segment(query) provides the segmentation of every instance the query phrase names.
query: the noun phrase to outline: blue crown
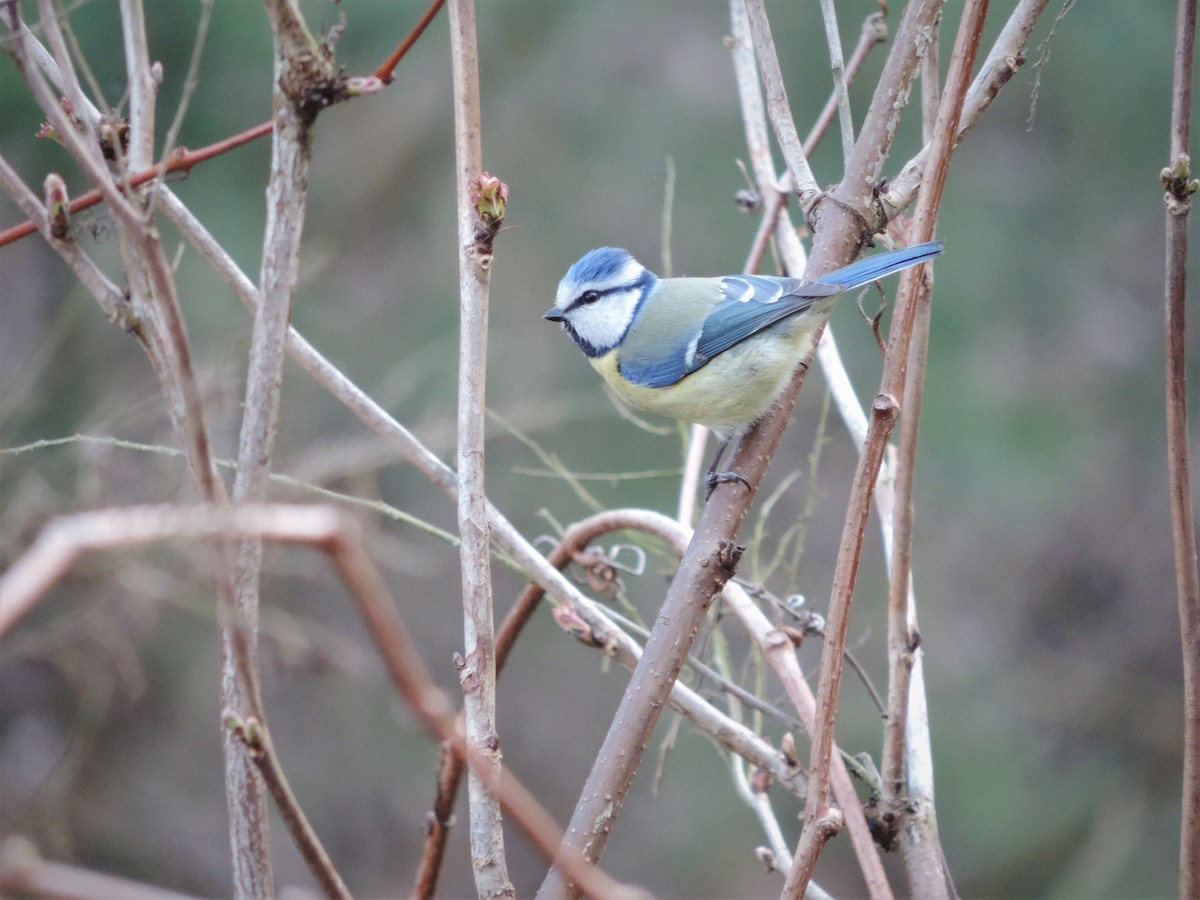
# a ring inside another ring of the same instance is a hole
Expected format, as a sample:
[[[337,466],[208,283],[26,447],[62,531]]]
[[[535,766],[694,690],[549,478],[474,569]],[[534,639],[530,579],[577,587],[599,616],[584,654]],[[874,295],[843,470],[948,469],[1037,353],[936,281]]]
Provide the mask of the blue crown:
[[[633,258],[629,252],[623,249],[608,247],[603,247],[590,251],[571,266],[565,278],[577,284],[583,284],[610,279],[619,273]]]

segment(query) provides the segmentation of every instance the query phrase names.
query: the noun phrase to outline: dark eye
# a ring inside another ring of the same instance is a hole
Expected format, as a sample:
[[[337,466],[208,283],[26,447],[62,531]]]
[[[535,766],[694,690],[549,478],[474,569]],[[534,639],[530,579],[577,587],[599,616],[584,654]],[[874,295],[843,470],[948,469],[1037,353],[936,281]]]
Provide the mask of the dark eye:
[[[589,290],[580,295],[580,302],[584,304],[590,304],[598,301],[601,297],[600,292],[593,290]]]

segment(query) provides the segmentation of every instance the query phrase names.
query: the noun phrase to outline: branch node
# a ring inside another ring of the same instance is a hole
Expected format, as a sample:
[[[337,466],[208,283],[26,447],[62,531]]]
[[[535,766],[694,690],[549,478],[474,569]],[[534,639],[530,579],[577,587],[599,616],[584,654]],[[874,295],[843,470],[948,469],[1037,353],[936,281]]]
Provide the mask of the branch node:
[[[739,561],[746,548],[742,545],[738,545],[733,540],[721,539],[718,544],[715,556],[716,561],[731,577],[736,570]]]
[[[1192,179],[1190,169],[1190,157],[1186,154],[1179,154],[1172,166],[1162,169],[1159,179],[1166,193],[1165,200],[1169,211],[1174,215],[1186,214],[1190,205],[1190,198],[1200,187],[1200,179]]]

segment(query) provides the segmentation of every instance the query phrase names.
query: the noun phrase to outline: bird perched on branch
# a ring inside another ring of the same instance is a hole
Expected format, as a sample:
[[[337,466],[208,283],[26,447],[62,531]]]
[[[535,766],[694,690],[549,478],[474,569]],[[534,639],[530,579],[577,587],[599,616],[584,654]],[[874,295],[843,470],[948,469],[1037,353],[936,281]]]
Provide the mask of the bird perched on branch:
[[[746,480],[735,473],[715,472],[726,445],[760,419],[787,383],[798,363],[810,352],[817,328],[826,321],[839,294],[935,257],[944,250],[941,240],[873,255],[813,280],[750,275],[703,278],[658,278],[625,250],[608,247],[592,250],[571,266],[557,288],[556,303],[543,317],[561,325],[617,395],[634,408],[709,427],[721,442],[708,475],[709,490],[719,481]]]

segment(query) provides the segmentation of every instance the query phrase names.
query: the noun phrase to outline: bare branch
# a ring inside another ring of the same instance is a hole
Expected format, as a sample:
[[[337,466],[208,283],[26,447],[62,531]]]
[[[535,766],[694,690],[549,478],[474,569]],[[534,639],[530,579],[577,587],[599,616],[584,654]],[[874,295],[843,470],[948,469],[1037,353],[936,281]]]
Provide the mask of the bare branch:
[[[87,254],[81,250],[69,234],[65,239],[57,239],[52,235],[46,209],[6,161],[0,156],[0,189],[4,190],[38,228],[52,248],[57,252],[96,301],[110,321],[127,328],[129,311],[123,292],[101,271]]]
[[[350,900],[350,894],[302,809],[285,776],[265,723],[253,718],[243,719],[237,713],[227,710],[225,714],[225,726],[244,746],[261,774],[285,823],[310,871],[327,896],[333,900]]]
[[[513,897],[515,893],[508,874],[500,805],[486,787],[501,771],[500,741],[496,724],[496,669],[490,553],[490,531],[486,508],[484,447],[488,310],[492,240],[501,221],[507,189],[483,172],[479,65],[473,0],[451,0],[449,11],[454,107],[460,322],[457,466],[459,487],[457,500],[464,623],[465,657],[457,666],[463,691],[466,741],[478,760],[468,778],[471,857],[477,893],[481,897]],[[488,776],[477,774],[480,765],[489,768]]]
[[[34,846],[23,838],[9,836],[0,847],[0,892],[22,896],[86,898],[106,897],[127,900],[190,900],[186,895],[84,869],[43,860]]]
[[[129,97],[129,116],[130,122],[128,148],[126,152],[129,167],[135,170],[147,167],[154,161],[155,111],[157,85],[151,73],[143,4],[141,0],[121,0],[120,8]]]
[[[904,385],[903,408],[898,451],[895,457],[892,506],[894,549],[889,575],[888,628],[889,693],[881,767],[881,794],[875,820],[885,823],[882,841],[886,847],[895,835],[905,860],[912,895],[946,896],[950,883],[937,830],[934,802],[931,741],[928,726],[915,595],[912,572],[912,550],[917,439],[927,364],[931,318],[932,274],[928,269],[918,289],[917,308]],[[938,59],[939,42],[936,33],[922,64],[922,129],[927,140],[933,141],[941,98]]]
[[[293,328],[289,329],[288,352],[292,359],[374,431],[391,442],[409,463],[452,498],[457,497],[457,476],[401,424],[326,359]],[[490,502],[487,510],[495,544],[518,563],[533,581],[559,603],[569,605],[587,624],[600,643],[618,664],[632,671],[643,652],[640,646],[619,629],[548,560],[544,558]],[[681,683],[673,685],[668,702],[724,746],[762,768],[795,791],[795,779],[782,755],[750,730],[730,719]],[[162,188],[162,208],[250,310],[256,302],[256,289],[195,217],[166,188]],[[637,527],[645,511],[617,511],[611,514],[635,524],[610,527]],[[563,537],[565,542],[573,539],[571,530]]]
[[[1165,376],[1170,502],[1184,672],[1184,748],[1180,860],[1180,896],[1200,895],[1200,650],[1200,574],[1197,570],[1197,551],[1190,474],[1187,398],[1186,318],[1188,242],[1187,230],[1192,196],[1200,185],[1190,170],[1190,118],[1192,111],[1193,71],[1197,9],[1195,0],[1179,0],[1177,8],[1169,166],[1162,173],[1166,211],[1166,297]]]
[[[132,545],[188,539],[241,536],[310,545],[328,554],[365,621],[395,685],[426,728],[465,757],[472,769],[488,780],[487,784],[547,857],[554,856],[587,890],[598,896],[639,897],[640,893],[617,883],[595,867],[570,854],[556,853],[562,833],[534,796],[506,771],[493,778],[486,767],[481,768],[456,724],[452,705],[430,676],[381,576],[364,549],[354,522],[334,507],[275,504],[235,506],[144,506],[79,513],[52,520],[25,553],[0,578],[0,638],[86,553]]]
[[[815,204],[821,192],[810,168],[793,119],[782,75],[762,0],[746,0],[746,10],[766,97],[768,113],[802,207],[807,213]]]
[[[842,141],[843,161],[847,165],[853,151],[854,141],[854,133],[843,53],[834,0],[820,0],[821,9],[829,54],[831,71],[833,82],[833,95],[836,100]]]
[[[259,304],[255,307],[238,452],[238,469],[232,492],[235,503],[258,503],[265,499],[277,426],[286,338],[299,263],[299,250],[305,214],[314,111],[306,104],[309,91],[329,81],[333,71],[329,54],[317,45],[291,0],[266,0],[274,47],[272,150],[260,279]],[[267,810],[258,771],[243,742],[229,729],[225,730],[223,744],[235,890],[244,897],[273,892]],[[237,545],[234,575],[235,601],[241,648],[232,646],[235,635],[226,630],[222,634],[221,683],[222,706],[232,715],[266,722],[259,691],[257,634],[262,543],[256,535],[247,535]]]
[[[899,410],[898,398],[903,396],[907,361],[916,310],[917,276],[922,266],[901,277],[881,387],[873,406],[872,422],[856,474],[836,565],[827,626],[827,635],[821,661],[817,717],[810,768],[814,782],[806,803],[804,825],[796,855],[796,862],[785,886],[785,896],[799,897],[803,892],[820,849],[831,833],[828,777],[849,612],[868,510],[883,451]],[[927,171],[913,227],[913,242],[932,238],[958,123],[987,8],[987,0],[973,0],[964,12],[936,125],[932,168]],[[868,121],[870,127],[884,134],[895,127],[881,111],[878,122]],[[876,98],[896,90],[907,90],[881,83]],[[890,66],[901,85],[906,67]],[[863,143],[867,140],[868,126],[864,126]],[[908,7],[901,30],[908,24]]]
[[[135,188],[163,175],[180,172],[187,173],[194,166],[272,133],[273,121],[268,121],[197,150],[172,150],[179,123],[178,115],[169,132],[164,153],[166,159],[162,162],[125,176],[125,184],[130,188]],[[333,103],[370,92],[362,87],[374,79],[386,85],[392,82],[392,71],[421,35],[445,0],[435,0],[410,33],[379,69],[379,74],[367,78],[347,79],[328,100]],[[35,38],[24,23],[15,17],[15,5],[12,19],[4,23],[27,46],[30,57],[59,90],[63,91],[62,75],[49,52]],[[31,219],[0,232],[0,247],[34,233],[38,229]],[[99,189],[93,189],[72,201],[70,211],[74,213],[95,205],[106,198]],[[86,96],[81,96],[82,107],[76,105],[74,113],[97,126],[102,114]],[[211,0],[204,0],[206,5],[202,13],[201,28],[205,26]],[[198,57],[193,53],[193,68]],[[185,100],[189,90],[185,84]],[[359,89],[352,88],[357,81]]]
[[[957,141],[961,141],[984,113],[1002,88],[1025,61],[1025,48],[1034,26],[1047,5],[1049,0],[1019,0],[969,89],[958,128]],[[922,172],[931,147],[928,143],[921,151],[905,164],[879,199],[885,213],[890,220],[911,203],[921,183]]]

